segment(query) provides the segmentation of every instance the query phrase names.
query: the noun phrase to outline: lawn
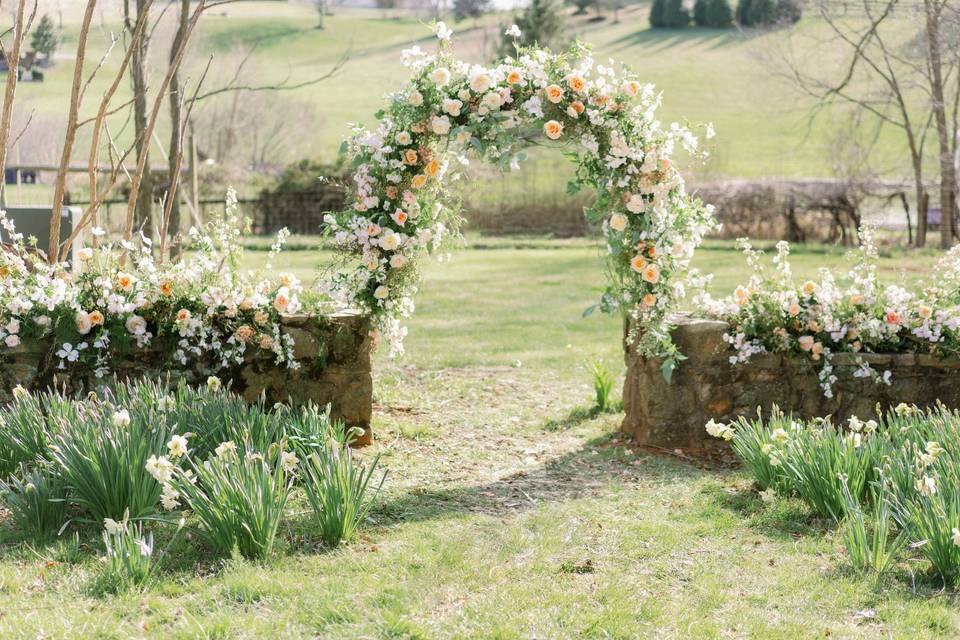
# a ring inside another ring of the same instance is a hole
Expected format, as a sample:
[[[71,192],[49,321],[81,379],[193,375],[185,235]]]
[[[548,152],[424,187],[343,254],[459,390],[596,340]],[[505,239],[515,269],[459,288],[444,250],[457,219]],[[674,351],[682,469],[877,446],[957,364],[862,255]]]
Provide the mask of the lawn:
[[[429,638],[841,637],[954,638],[960,633],[956,594],[905,563],[880,582],[847,572],[842,547],[831,528],[793,500],[762,505],[744,472],[699,467],[673,456],[650,455],[617,438],[618,414],[591,416],[589,379],[583,360],[599,356],[619,372],[619,328],[615,319],[579,316],[601,286],[598,248],[589,241],[470,238],[470,247],[429,268],[403,360],[377,356],[375,367],[375,444],[362,455],[381,454],[390,475],[361,539],[330,553],[316,548],[300,494],[290,507],[293,525],[282,533],[281,552],[265,563],[216,559],[195,542],[173,544],[160,582],[141,593],[99,598],[90,589],[100,543],[97,532],[82,528],[78,544],[23,545],[0,524],[0,638],[251,638],[274,637]],[[700,267],[717,271],[717,290],[730,289],[743,275],[742,260],[728,243],[712,243],[697,255]],[[933,255],[897,252],[882,258],[882,276],[888,282],[919,277],[933,261]],[[840,262],[840,251],[817,247],[798,252],[794,270],[804,275]],[[313,251],[290,252],[285,266],[306,277],[321,259]],[[264,254],[249,253],[250,265],[257,266]]]

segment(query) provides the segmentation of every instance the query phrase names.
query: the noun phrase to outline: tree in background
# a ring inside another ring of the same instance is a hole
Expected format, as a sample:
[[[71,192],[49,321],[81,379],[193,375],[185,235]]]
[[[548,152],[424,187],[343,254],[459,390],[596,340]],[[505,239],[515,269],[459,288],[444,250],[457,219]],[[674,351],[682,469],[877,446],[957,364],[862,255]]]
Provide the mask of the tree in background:
[[[690,14],[684,5],[682,0],[667,0],[664,9],[664,21],[666,27],[675,29],[688,27],[691,19]]]
[[[665,6],[666,0],[653,0],[649,16],[649,20],[651,28],[662,28],[667,26],[665,20]]]
[[[44,14],[40,19],[31,36],[31,46],[32,50],[44,56],[48,59],[52,59],[53,55],[60,44],[60,39],[53,21],[48,14]]]
[[[712,28],[728,28],[732,26],[733,22],[733,13],[728,0],[706,0],[705,19],[708,26]]]
[[[696,0],[693,9],[693,20],[695,25],[699,27],[704,27],[708,26],[707,15],[707,0]]]
[[[517,38],[505,35],[501,45],[501,55],[511,55],[515,53],[514,42],[521,46],[528,46],[536,44],[556,50],[565,46],[564,37],[565,25],[561,7],[557,0],[532,0],[530,4],[524,9],[523,13],[515,18],[515,23],[521,31],[521,36]]]
[[[573,0],[573,5],[577,8],[573,15],[585,15],[588,11],[588,9],[597,5],[597,0]]]
[[[477,18],[490,10],[491,3],[490,0],[454,0],[453,8],[455,20],[460,21],[469,18]]]
[[[744,27],[752,26],[750,19],[750,13],[753,0],[738,0],[735,15],[737,23]]]
[[[756,27],[775,24],[778,18],[778,8],[775,0],[752,0],[748,16],[749,24],[747,25]]]

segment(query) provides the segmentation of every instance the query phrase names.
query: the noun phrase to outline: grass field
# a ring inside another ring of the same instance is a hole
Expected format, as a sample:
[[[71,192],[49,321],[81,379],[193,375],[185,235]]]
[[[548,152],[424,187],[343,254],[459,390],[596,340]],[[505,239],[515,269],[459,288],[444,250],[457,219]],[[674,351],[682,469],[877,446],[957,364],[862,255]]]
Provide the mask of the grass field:
[[[833,110],[808,127],[809,104],[775,73],[776,51],[785,44],[786,32],[753,33],[696,29],[677,31],[648,29],[646,4],[633,4],[621,12],[621,21],[570,18],[570,33],[593,45],[600,61],[610,56],[631,66],[664,91],[663,118],[715,123],[719,134],[712,145],[713,159],[705,171],[712,175],[749,176],[829,176],[836,153],[828,154],[835,133],[847,123]],[[370,123],[385,94],[402,82],[405,73],[399,62],[399,49],[413,45],[432,46],[433,40],[422,19],[405,13],[389,17],[378,11],[337,9],[322,32],[314,28],[315,14],[309,5],[280,2],[244,2],[226,5],[203,19],[201,33],[191,52],[187,76],[197,78],[210,53],[215,61],[206,85],[211,89],[228,81],[243,54],[255,45],[243,78],[250,84],[275,83],[286,79],[295,82],[322,75],[348,50],[350,59],[335,78],[303,89],[274,95],[270,101],[294,100],[315,112],[315,120],[284,144],[292,155],[331,158],[352,122]],[[35,111],[38,123],[65,121],[72,56],[76,43],[78,13],[75,7],[67,11],[65,41],[56,66],[48,70],[45,83],[22,84],[18,93],[18,114]],[[494,15],[482,20],[454,24],[456,51],[469,60],[488,60],[508,15]],[[116,10],[105,10],[91,39],[89,59],[97,59],[106,46],[108,31],[118,27]],[[171,29],[160,24],[151,65],[155,76],[164,68],[164,42]],[[88,96],[99,96],[120,58],[113,54],[93,84]],[[891,134],[880,145],[892,159],[900,155],[899,139]],[[113,132],[122,141],[130,139],[118,113]],[[816,34],[823,26],[809,19],[795,29]],[[85,113],[96,110],[95,99],[88,98]],[[258,99],[250,108],[270,108]],[[811,64],[822,64],[822,59],[811,55]],[[161,118],[160,138],[165,140],[164,125]]]
[[[601,357],[613,371],[620,371],[619,328],[614,318],[579,317],[600,286],[597,249],[585,241],[474,239],[452,262],[429,267],[417,314],[411,321],[407,357],[394,361],[378,355],[375,365],[375,445],[364,454],[381,453],[389,473],[385,489],[359,541],[331,553],[316,548],[305,515],[294,517],[275,558],[265,563],[216,559],[193,541],[172,546],[160,581],[142,593],[100,598],[90,591],[100,542],[95,531],[81,530],[78,543],[21,544],[9,527],[0,526],[0,638],[257,638],[268,637],[433,638],[811,638],[954,638],[960,631],[957,594],[905,563],[880,582],[847,572],[840,543],[826,523],[813,519],[800,503],[785,501],[763,506],[743,473],[722,469],[699,469],[679,460],[636,451],[616,436],[619,414],[592,415],[585,359]],[[729,288],[743,276],[742,261],[728,244],[713,243],[698,254],[699,265],[718,270],[718,289]],[[920,277],[935,257],[897,251],[882,258],[882,278],[888,282]],[[837,250],[798,249],[794,267],[800,276],[843,262]],[[314,252],[289,253],[283,266],[308,277],[319,258]],[[289,510],[300,515],[308,510],[299,494]],[[255,268],[264,255],[251,251],[248,264]]]

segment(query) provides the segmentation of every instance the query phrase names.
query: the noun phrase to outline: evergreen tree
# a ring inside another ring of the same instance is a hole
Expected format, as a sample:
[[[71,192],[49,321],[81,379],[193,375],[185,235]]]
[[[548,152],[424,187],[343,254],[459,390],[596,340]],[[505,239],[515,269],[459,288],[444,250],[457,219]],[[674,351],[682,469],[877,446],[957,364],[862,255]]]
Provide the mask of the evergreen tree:
[[[708,0],[696,0],[693,9],[693,20],[696,26],[701,27],[708,26],[707,11]]]
[[[736,19],[737,23],[744,27],[752,26],[752,22],[750,20],[750,13],[752,5],[752,0],[739,0],[736,9]]]
[[[733,13],[728,0],[705,0],[706,7],[705,12],[705,16],[706,24],[713,28],[728,28],[732,26],[733,22]]]
[[[792,24],[798,22],[802,16],[802,3],[798,0],[779,0],[777,10],[779,22]]]
[[[33,32],[30,43],[31,48],[38,53],[49,58],[51,58],[59,45],[59,40],[53,20],[45,13],[39,21]]]
[[[653,0],[651,7],[649,18],[651,28],[662,28],[667,26],[664,19],[665,13],[665,4],[666,0]]]
[[[690,22],[690,16],[689,12],[683,5],[683,0],[666,0],[664,11],[664,19],[665,25],[669,28],[686,28]]]
[[[460,21],[469,18],[475,18],[480,16],[490,10],[490,0],[454,0],[453,7],[455,21]]]
[[[574,15],[582,15],[586,14],[589,8],[597,6],[597,0],[573,0],[573,3],[576,8]]]
[[[535,44],[555,50],[561,49],[567,45],[564,36],[565,26],[561,6],[557,0],[531,0],[530,4],[524,9],[523,13],[515,18],[515,23],[521,31],[521,36],[517,38],[505,35],[501,44],[500,51],[501,55],[515,55],[514,41],[523,46],[529,46]]]
[[[755,27],[771,25],[777,23],[778,12],[778,8],[775,0],[752,0],[751,6],[749,12],[749,21],[750,25]]]

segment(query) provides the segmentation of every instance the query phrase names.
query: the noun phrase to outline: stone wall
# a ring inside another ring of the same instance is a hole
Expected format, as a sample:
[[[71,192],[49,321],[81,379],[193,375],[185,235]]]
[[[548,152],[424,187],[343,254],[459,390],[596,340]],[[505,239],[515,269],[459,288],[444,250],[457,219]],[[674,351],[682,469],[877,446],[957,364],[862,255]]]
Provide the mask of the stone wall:
[[[367,317],[345,312],[322,317],[301,315],[283,317],[283,331],[294,339],[294,355],[301,367],[294,370],[274,363],[272,353],[258,349],[250,349],[243,364],[227,370],[215,371],[201,362],[183,368],[171,365],[168,355],[156,349],[136,349],[117,354],[112,370],[121,379],[136,377],[169,378],[173,384],[184,378],[189,384],[204,384],[208,375],[216,375],[249,401],[254,401],[264,392],[269,405],[281,401],[297,403],[311,401],[319,405],[331,404],[332,417],[345,420],[346,425],[364,428],[365,435],[358,444],[368,444],[372,437],[371,425],[372,403],[371,342]],[[56,387],[76,392],[94,387],[94,376],[58,371],[53,338],[41,340],[26,340],[18,347],[3,350],[0,356],[0,403],[8,401],[12,389],[18,384],[32,390]]]
[[[659,360],[644,358],[628,350],[626,376],[623,395],[626,415],[621,429],[642,443],[672,449],[699,450],[717,447],[721,443],[706,434],[704,426],[708,420],[731,421],[742,415],[755,416],[759,406],[767,414],[774,404],[786,412],[807,418],[830,415],[836,420],[845,420],[853,414],[865,419],[875,417],[877,404],[884,408],[903,402],[929,407],[939,401],[950,407],[960,407],[960,361],[915,354],[864,354],[861,358],[879,371],[892,371],[891,385],[878,384],[869,379],[854,377],[855,361],[851,354],[836,354],[833,359],[834,373],[840,378],[833,386],[834,398],[825,398],[816,377],[820,367],[808,359],[774,354],[757,354],[748,363],[733,365],[727,360],[733,352],[721,338],[728,328],[724,322],[680,318],[673,335],[680,350],[688,359],[680,363],[669,384],[661,375]]]

